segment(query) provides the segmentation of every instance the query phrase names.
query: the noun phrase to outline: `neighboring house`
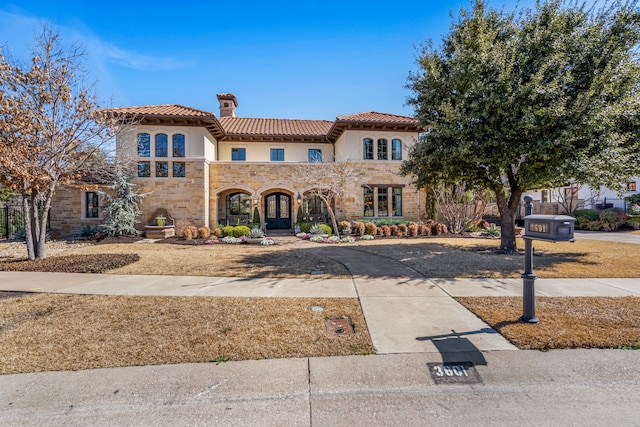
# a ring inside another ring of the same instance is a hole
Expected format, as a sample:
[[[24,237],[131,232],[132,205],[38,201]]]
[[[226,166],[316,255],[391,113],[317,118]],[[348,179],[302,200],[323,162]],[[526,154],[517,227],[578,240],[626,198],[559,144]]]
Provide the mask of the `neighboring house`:
[[[137,166],[137,174],[132,180],[140,191],[153,192],[142,201],[141,230],[157,209],[164,208],[176,220],[197,225],[233,224],[251,221],[254,208],[258,206],[262,221],[271,229],[291,229],[295,223],[298,206],[302,206],[306,222],[327,221],[326,211],[319,200],[307,194],[314,186],[302,186],[292,180],[293,166],[305,162],[331,162],[348,160],[367,174],[364,184],[358,183],[347,190],[348,196],[336,201],[334,208],[338,219],[398,218],[416,220],[424,215],[424,195],[411,182],[411,178],[398,176],[401,161],[407,157],[409,148],[418,138],[417,120],[411,117],[373,112],[360,113],[336,117],[336,121],[253,118],[236,117],[237,99],[233,94],[218,94],[220,117],[212,113],[175,104],[116,108],[109,111],[130,116],[136,122],[117,138],[116,149],[118,159],[134,162]],[[51,226],[64,234],[76,233],[87,224],[96,225],[104,222],[97,191],[69,187],[59,191],[52,209]]]
[[[640,177],[633,177],[626,185],[626,191],[621,195],[615,191],[604,187],[598,189],[594,189],[587,185],[583,185],[576,183],[572,183],[562,187],[530,191],[526,193],[534,198],[534,213],[549,214],[561,214],[572,211],[576,209],[593,209],[618,208],[625,210],[628,208],[625,198],[640,193]]]

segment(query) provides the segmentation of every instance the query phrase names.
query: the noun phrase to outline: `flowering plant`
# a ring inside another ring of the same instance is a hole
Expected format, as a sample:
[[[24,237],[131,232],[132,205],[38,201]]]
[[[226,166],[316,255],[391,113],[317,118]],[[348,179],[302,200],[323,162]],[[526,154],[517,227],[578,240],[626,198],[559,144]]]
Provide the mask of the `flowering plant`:
[[[312,238],[311,236],[309,240],[313,242],[323,242],[324,240],[325,239],[321,236],[313,236]]]
[[[308,233],[300,232],[302,233],[297,233],[296,236],[297,237],[304,240],[309,239],[311,235]]]
[[[344,236],[340,241],[344,243],[351,243],[355,242],[355,238],[354,238],[351,236]]]
[[[228,237],[224,237],[222,240],[223,243],[232,244],[240,243],[244,242],[239,238],[237,238],[230,236],[226,236]]]
[[[261,245],[267,246],[269,245],[273,245],[276,243],[270,238],[266,238],[262,240]]]
[[[360,237],[360,240],[373,240],[374,238],[374,236],[369,234],[365,234]]]

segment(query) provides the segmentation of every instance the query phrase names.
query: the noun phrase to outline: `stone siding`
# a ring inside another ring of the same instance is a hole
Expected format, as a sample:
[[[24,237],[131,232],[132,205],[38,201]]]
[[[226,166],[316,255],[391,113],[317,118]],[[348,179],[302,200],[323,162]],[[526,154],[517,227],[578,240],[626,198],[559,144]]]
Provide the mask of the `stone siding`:
[[[140,222],[136,228],[142,231],[158,207],[166,209],[176,222],[186,222],[198,226],[209,225],[209,209],[207,196],[208,190],[208,182],[206,178],[209,166],[207,162],[202,161],[186,161],[185,167],[186,169],[185,178],[134,178],[130,181],[137,185],[138,192],[152,192],[142,200],[140,207],[142,211]]]

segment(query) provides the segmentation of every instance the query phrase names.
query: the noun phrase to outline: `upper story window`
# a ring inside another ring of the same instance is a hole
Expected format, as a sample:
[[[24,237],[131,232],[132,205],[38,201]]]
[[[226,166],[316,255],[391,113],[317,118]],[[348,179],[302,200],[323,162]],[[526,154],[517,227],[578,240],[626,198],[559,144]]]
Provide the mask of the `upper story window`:
[[[309,149],[308,152],[308,162],[322,162],[322,151],[319,149]]]
[[[246,148],[232,148],[231,151],[231,157],[232,161],[246,161]]]
[[[369,138],[364,138],[363,143],[363,159],[366,160],[373,160],[373,140]]]
[[[377,144],[377,159],[380,160],[387,160],[388,158],[388,141],[385,139],[378,139]]]
[[[174,134],[172,137],[172,149],[173,157],[185,157],[185,136],[182,134]]]
[[[392,142],[392,160],[402,160],[402,141],[398,139],[393,139]]]
[[[155,157],[168,157],[168,138],[166,134],[155,134]]]
[[[633,191],[635,192],[637,188],[636,183],[636,181],[632,181],[627,183],[627,190],[629,191]]]
[[[141,157],[150,157],[150,134],[146,133],[141,133],[139,134],[138,135],[138,156]]]
[[[282,148],[271,148],[270,153],[270,160],[273,161],[284,161],[284,149]]]

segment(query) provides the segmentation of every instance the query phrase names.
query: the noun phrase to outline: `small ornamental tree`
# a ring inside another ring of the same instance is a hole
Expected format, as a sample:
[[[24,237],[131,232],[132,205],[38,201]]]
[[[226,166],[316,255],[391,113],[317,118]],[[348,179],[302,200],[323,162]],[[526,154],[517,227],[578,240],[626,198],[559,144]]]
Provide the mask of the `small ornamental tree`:
[[[80,176],[95,169],[104,161],[101,149],[108,145],[122,123],[117,113],[108,117],[102,113],[91,85],[86,85],[86,73],[82,67],[83,51],[77,46],[66,47],[62,42],[57,31],[45,25],[40,36],[36,38],[29,65],[23,65],[0,56],[0,183],[20,195],[24,217],[27,255],[30,260],[46,258],[46,227],[54,194],[61,185],[74,183]]]
[[[107,200],[103,208],[108,220],[103,225],[108,236],[135,235],[139,234],[134,225],[140,222],[136,219],[141,213],[139,205],[142,199],[150,193],[138,193],[134,190],[135,184],[129,183],[129,177],[122,170],[118,170],[109,186],[110,192],[99,192]]]

